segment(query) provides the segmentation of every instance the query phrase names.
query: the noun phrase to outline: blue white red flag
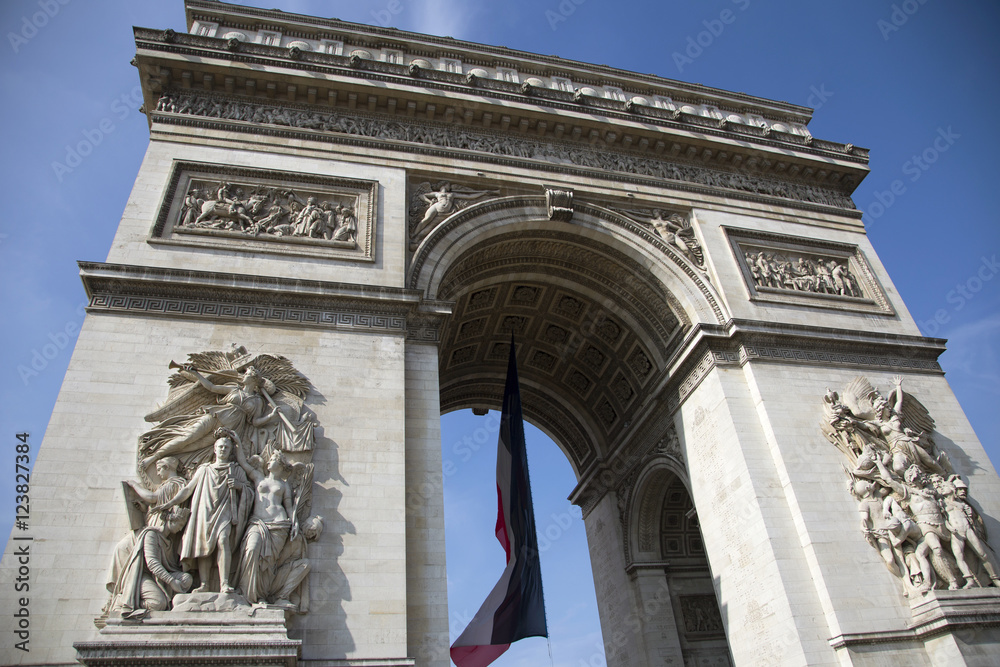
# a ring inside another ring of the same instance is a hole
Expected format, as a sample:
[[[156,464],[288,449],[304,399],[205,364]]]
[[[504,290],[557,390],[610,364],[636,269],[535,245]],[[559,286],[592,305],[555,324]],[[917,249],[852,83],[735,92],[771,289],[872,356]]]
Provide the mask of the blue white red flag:
[[[530,488],[514,343],[512,336],[498,442],[497,471],[498,514],[496,525],[496,536],[506,553],[507,565],[500,579],[475,616],[451,648],[451,657],[457,667],[486,667],[507,650],[512,642],[531,636],[547,637],[540,564]]]

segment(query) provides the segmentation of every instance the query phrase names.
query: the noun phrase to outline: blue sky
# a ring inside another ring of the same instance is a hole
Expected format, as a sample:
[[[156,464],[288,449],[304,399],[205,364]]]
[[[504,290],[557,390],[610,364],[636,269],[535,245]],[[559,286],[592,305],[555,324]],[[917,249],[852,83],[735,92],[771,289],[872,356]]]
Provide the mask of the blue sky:
[[[433,0],[314,1],[268,0],[248,4],[437,34],[623,68],[815,107],[813,136],[870,147],[872,173],[854,194],[877,252],[924,334],[951,339],[942,361],[952,387],[994,462],[1000,461],[1000,356],[1000,265],[1000,231],[992,195],[997,191],[1000,126],[990,116],[1000,105],[1000,45],[993,35],[1000,24],[1000,5],[994,2],[926,0],[813,2],[740,0],[643,3],[600,0],[483,1]],[[5,97],[2,113],[0,249],[5,325],[2,330],[0,421],[11,452],[0,457],[0,496],[12,508],[13,435],[29,431],[35,448],[40,442],[82,319],[83,294],[75,261],[105,259],[149,137],[133,96],[139,78],[128,62],[134,53],[131,26],[185,29],[181,0],[5,0],[0,6],[0,80]],[[528,435],[539,527],[566,525],[542,555],[555,665],[603,664],[583,523],[565,500],[575,482],[566,459],[544,435]],[[493,540],[495,428],[490,418],[463,413],[443,419],[444,457],[457,457],[454,444],[477,435],[486,439],[446,482],[447,532],[480,538],[465,552],[449,538],[448,554],[453,630],[458,633],[494,583],[502,567],[502,552]],[[496,665],[537,665],[546,662],[545,641],[532,640],[511,650]],[[69,171],[53,169],[53,162],[66,163],[66,147],[88,138],[95,148]],[[7,533],[13,516],[0,512],[0,532]],[[47,5],[52,17],[37,18]]]

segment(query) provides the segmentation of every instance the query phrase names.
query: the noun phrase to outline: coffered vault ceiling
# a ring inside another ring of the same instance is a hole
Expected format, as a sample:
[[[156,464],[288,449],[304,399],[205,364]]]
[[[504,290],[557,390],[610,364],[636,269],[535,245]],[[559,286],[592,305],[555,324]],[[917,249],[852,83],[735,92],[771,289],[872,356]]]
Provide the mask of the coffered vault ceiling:
[[[567,233],[537,230],[496,236],[471,248],[454,262],[441,283],[439,298],[455,302],[453,313],[442,333],[441,364],[441,407],[443,412],[469,407],[500,407],[511,334],[515,337],[525,416],[555,439],[565,451],[578,475],[603,454],[636,417],[665,373],[665,364],[689,325],[669,303],[670,297],[636,261],[608,248],[590,247],[577,236]]]

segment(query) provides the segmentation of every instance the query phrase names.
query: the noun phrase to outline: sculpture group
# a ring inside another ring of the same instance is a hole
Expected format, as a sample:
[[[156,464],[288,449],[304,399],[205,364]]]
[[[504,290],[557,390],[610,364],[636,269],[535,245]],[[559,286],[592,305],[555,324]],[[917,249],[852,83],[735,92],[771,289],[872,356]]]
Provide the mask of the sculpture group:
[[[214,230],[235,232],[254,237],[289,237],[303,239],[320,239],[356,245],[357,233],[357,220],[354,207],[351,202],[339,201],[334,196],[324,200],[316,196],[308,196],[304,199],[293,191],[261,186],[239,186],[225,182],[212,183],[192,181],[186,193],[177,226],[179,230]]]
[[[687,216],[658,209],[626,209],[612,206],[612,210],[625,215],[638,224],[651,227],[664,242],[678,251],[698,268],[704,271],[705,267],[704,252],[700,243],[697,239],[691,221]]]
[[[669,215],[656,209],[649,223],[663,240],[680,250],[682,254],[700,268],[704,270],[704,254],[700,244],[695,237],[690,221],[684,216],[674,213]]]
[[[839,262],[833,259],[827,260],[802,256],[793,256],[761,250],[757,252],[745,252],[745,259],[756,287],[769,288],[856,297],[864,296],[857,280],[851,273],[847,262]]]
[[[303,403],[312,386],[283,356],[249,355],[243,346],[230,351],[191,354],[186,364],[170,364],[179,371],[169,379],[171,389],[164,405],[145,418],[157,425],[139,437],[137,472],[140,480],[123,483],[133,530],[115,548],[107,583],[110,596],[105,612],[138,619],[149,612],[171,610],[181,602],[187,611],[208,608],[227,610],[242,605],[270,605],[301,613],[308,612],[308,544],[321,536],[323,517],[311,516],[315,416]]]
[[[906,595],[942,588],[952,589],[1000,585],[1000,579],[982,519],[968,498],[968,485],[953,469],[947,455],[938,451],[932,437],[934,421],[919,400],[903,391],[901,377],[895,377],[889,396],[884,396],[861,376],[850,383],[841,394],[830,389],[825,397],[824,435],[846,456],[850,492],[858,502],[861,530],[872,547],[877,549],[888,570],[903,581]]]

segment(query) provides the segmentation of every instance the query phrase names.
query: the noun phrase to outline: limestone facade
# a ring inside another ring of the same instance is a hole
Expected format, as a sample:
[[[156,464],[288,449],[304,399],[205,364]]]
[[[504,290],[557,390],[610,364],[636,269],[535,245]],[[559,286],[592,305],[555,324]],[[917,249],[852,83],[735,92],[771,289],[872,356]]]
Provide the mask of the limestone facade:
[[[302,642],[290,663],[327,667],[449,664],[439,415],[445,410],[499,406],[511,331],[516,335],[525,415],[561,445],[579,480],[571,498],[584,513],[609,665],[982,665],[997,648],[995,586],[909,596],[859,530],[857,502],[846,488],[841,454],[821,433],[823,395],[864,375],[883,388],[898,374],[935,420],[934,439],[964,481],[995,548],[1000,529],[1000,481],[937,365],[945,341],[922,337],[870,244],[849,196],[867,172],[867,150],[810,136],[807,108],[607,68],[452,40],[201,0],[186,0],[189,33],[136,28],[137,58],[151,142],[106,261],[80,263],[90,306],[33,475],[34,631],[30,655],[3,648],[3,664],[69,664],[114,633],[99,631],[109,556],[128,527],[120,480],[135,478],[135,439],[149,427],[143,417],[165,399],[169,362],[234,344],[288,358],[316,387],[306,402],[318,419],[313,506],[327,528],[310,550],[310,612],[285,618],[288,639]],[[3,562],[0,598],[11,603],[9,555]]]

